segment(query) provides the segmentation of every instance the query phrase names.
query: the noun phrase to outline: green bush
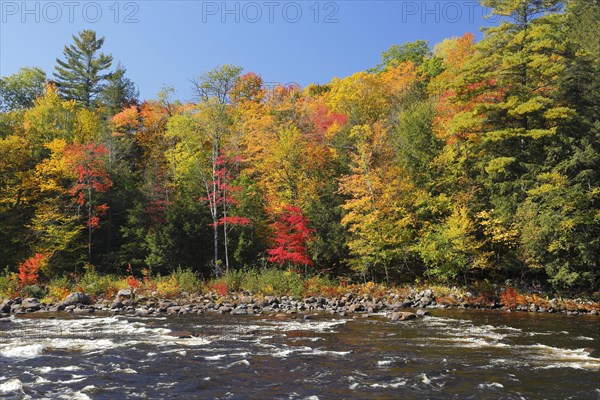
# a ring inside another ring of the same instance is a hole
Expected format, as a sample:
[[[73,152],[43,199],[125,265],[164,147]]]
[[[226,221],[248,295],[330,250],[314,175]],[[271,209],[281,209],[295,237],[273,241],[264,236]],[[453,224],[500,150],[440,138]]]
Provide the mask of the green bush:
[[[20,292],[22,297],[32,297],[40,299],[44,298],[48,293],[48,291],[47,287],[36,285],[29,285],[23,287]]]
[[[253,269],[245,271],[232,271],[224,277],[230,291],[242,290],[255,294],[270,295],[280,295],[301,296],[303,291],[304,285],[302,278],[299,274],[291,271],[284,271],[276,269],[264,269],[262,270]]]
[[[0,297],[5,298],[11,298],[17,293],[19,289],[19,285],[18,274],[14,272],[11,272],[6,268],[3,275],[0,275]]]
[[[92,266],[88,266],[84,275],[78,282],[78,285],[82,288],[84,292],[98,296],[104,294],[111,293],[118,291],[118,283],[120,278],[115,275],[110,274],[106,275],[100,275]]]
[[[183,269],[179,267],[172,274],[179,287],[180,291],[185,291],[189,293],[200,292],[202,291],[203,285],[201,280],[195,272],[188,268],[187,269]]]

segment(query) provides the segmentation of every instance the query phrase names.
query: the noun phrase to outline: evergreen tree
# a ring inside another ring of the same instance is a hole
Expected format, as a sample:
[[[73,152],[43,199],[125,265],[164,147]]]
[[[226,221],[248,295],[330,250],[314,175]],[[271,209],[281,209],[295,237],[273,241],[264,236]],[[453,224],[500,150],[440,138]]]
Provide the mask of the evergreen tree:
[[[104,53],[96,54],[104,44],[104,37],[98,39],[94,30],[85,30],[78,33],[78,36],[73,35],[74,44],[65,47],[63,52],[65,59],[64,60],[57,59],[56,71],[54,74],[61,94],[70,100],[75,100],[80,104],[86,107],[90,107],[93,103],[97,95],[102,89],[102,81],[106,79],[108,75],[101,73],[110,67],[112,62],[112,55],[105,55]]]
[[[106,84],[99,95],[100,101],[107,107],[108,111],[111,115],[117,114],[124,107],[136,102],[136,101],[139,96],[139,92],[134,82],[125,76],[127,70],[119,63],[114,71],[106,76]]]

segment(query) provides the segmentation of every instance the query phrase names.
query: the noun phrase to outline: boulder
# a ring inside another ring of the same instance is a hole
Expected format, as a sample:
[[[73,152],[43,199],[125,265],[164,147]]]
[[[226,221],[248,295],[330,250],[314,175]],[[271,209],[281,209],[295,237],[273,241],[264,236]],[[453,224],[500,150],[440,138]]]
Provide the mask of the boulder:
[[[110,308],[113,309],[120,309],[125,308],[125,306],[121,301],[115,300],[116,301],[112,303]]]
[[[11,306],[13,303],[13,301],[9,299],[5,299],[0,305],[0,313],[9,313],[11,310]]]
[[[90,300],[90,299],[89,295],[79,292],[74,292],[70,294],[61,302],[62,305],[67,306],[73,306],[79,304],[89,304]]]
[[[364,310],[364,308],[362,304],[353,304],[348,307],[348,311],[352,313],[355,312],[359,312]]]
[[[57,304],[55,305],[50,307],[49,310],[51,312],[56,312],[63,311],[65,309],[65,305],[61,304]]]
[[[408,312],[396,312],[392,313],[388,316],[391,321],[403,321],[407,320],[416,319],[417,317],[414,313]]]
[[[127,289],[123,289],[119,290],[116,296],[119,300],[124,301],[122,300],[127,299],[131,298],[131,290]]]
[[[21,306],[22,308],[27,310],[30,311],[36,311],[40,309],[41,307],[39,299],[35,298],[26,298],[22,301]]]
[[[21,304],[19,303],[13,303],[10,307],[10,312],[13,313],[17,313],[17,312],[22,310]]]
[[[168,314],[175,314],[179,313],[179,311],[183,308],[179,306],[172,306],[168,308],[166,310]]]

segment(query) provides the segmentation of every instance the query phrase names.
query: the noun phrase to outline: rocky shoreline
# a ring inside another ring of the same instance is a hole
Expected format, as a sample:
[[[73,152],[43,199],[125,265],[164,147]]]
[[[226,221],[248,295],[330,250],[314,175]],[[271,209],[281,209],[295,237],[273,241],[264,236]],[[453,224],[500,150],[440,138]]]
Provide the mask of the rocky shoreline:
[[[472,308],[545,313],[554,313],[561,312],[570,315],[583,315],[600,316],[600,310],[595,308],[591,310],[582,302],[576,311],[563,309],[554,301],[550,299],[548,308],[533,304],[526,306],[519,305],[513,310],[505,308],[497,302],[489,306],[482,306],[464,301],[457,304],[446,304],[438,302],[432,290],[414,291],[404,298],[397,293],[390,293],[380,297],[352,293],[330,298],[313,296],[304,298],[297,298],[289,296],[254,296],[248,293],[241,293],[224,296],[213,293],[197,295],[184,295],[177,299],[163,299],[132,295],[131,291],[126,289],[118,292],[114,299],[100,299],[94,302],[91,296],[80,292],[71,293],[63,301],[48,305],[35,298],[24,298],[6,299],[0,305],[0,318],[16,315],[35,313],[62,312],[77,314],[91,314],[99,312],[139,316],[162,315],[177,315],[211,313],[238,315],[249,315],[268,314],[278,319],[295,318],[311,319],[315,314],[333,314],[341,316],[355,315],[386,314],[391,321],[402,321],[412,319],[427,313],[427,309]]]

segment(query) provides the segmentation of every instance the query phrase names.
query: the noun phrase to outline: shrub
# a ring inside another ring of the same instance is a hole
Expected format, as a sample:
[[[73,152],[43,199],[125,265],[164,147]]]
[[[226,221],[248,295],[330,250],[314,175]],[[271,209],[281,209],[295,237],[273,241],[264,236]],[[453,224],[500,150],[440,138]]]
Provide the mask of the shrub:
[[[172,274],[179,287],[181,291],[185,291],[191,293],[198,292],[202,292],[202,282],[195,272],[188,268],[187,269],[183,269],[179,267]]]
[[[500,295],[500,300],[503,305],[507,308],[512,309],[521,304],[526,303],[522,295],[518,293],[517,289],[510,287],[506,287]]]
[[[170,298],[176,296],[180,291],[175,275],[170,275],[166,277],[157,277],[156,290],[158,296],[165,298]]]
[[[71,283],[67,277],[62,277],[64,278],[55,279],[51,281],[48,285],[48,291],[47,298],[48,302],[55,302],[63,300],[67,295],[71,293],[72,289],[71,288]]]
[[[0,278],[0,297],[9,298],[16,297],[18,293],[19,289],[19,281],[18,274],[14,272],[9,272],[8,268],[6,268],[3,275]]]
[[[82,291],[96,296],[103,295],[110,297],[117,293],[120,287],[118,277],[114,275],[99,275],[93,266],[85,266],[86,271],[83,277],[78,282],[78,286]]]
[[[339,286],[337,282],[333,281],[327,277],[318,275],[308,278],[304,283],[304,296],[315,296],[334,297],[338,296],[342,294]]]
[[[227,282],[223,279],[218,279],[220,280],[214,281],[209,285],[210,289],[215,292],[220,296],[224,296],[228,294],[229,290]]]
[[[22,287],[22,288],[20,293],[22,297],[34,297],[40,299],[44,298],[48,292],[48,290],[46,287],[37,285],[29,285]]]
[[[19,264],[19,272],[18,276],[20,285],[23,287],[32,285],[36,285],[39,277],[39,269],[45,265],[47,261],[47,257],[45,255],[38,253],[36,254],[23,262],[24,263]]]

